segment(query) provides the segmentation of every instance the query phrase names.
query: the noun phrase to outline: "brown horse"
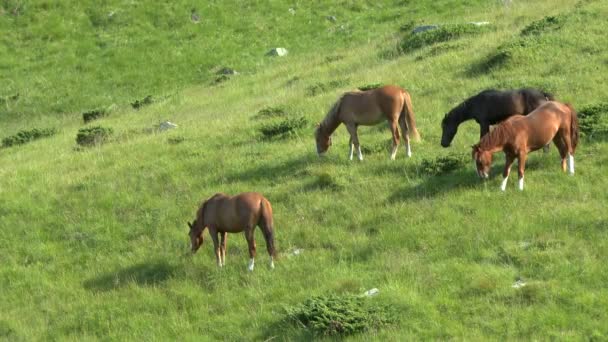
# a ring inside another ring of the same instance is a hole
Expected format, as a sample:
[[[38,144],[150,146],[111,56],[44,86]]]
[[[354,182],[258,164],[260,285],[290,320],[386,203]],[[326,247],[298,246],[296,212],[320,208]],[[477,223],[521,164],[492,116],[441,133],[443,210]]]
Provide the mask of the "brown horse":
[[[410,96],[408,92],[395,85],[389,85],[365,91],[347,92],[334,104],[324,119],[318,126],[315,133],[317,152],[320,155],[326,152],[331,144],[331,135],[341,123],[344,123],[350,135],[350,146],[349,159],[352,160],[354,149],[356,147],[359,160],[363,160],[356,128],[360,125],[375,125],[384,120],[388,120],[392,136],[392,151],[390,157],[394,161],[399,143],[399,136],[398,125],[401,125],[401,133],[405,141],[407,149],[407,155],[411,157],[411,151],[409,135],[410,130],[416,140],[420,140],[420,136],[417,130]]]
[[[225,265],[225,257],[227,233],[244,232],[249,248],[250,260],[248,270],[253,271],[256,252],[256,244],[254,238],[254,232],[256,225],[262,229],[270,259],[270,267],[274,268],[273,258],[275,255],[272,208],[270,202],[259,193],[247,192],[231,197],[221,193],[216,194],[204,202],[197,211],[196,218],[193,223],[189,223],[192,253],[196,253],[203,243],[203,229],[208,228],[213,241],[217,264],[221,267]],[[218,241],[218,234],[221,234],[221,245]]]
[[[528,152],[537,150],[553,141],[559,151],[562,161],[562,168],[565,173],[568,163],[569,174],[574,175],[574,154],[578,143],[579,135],[578,121],[576,112],[570,104],[563,104],[558,102],[550,101],[543,104],[526,116],[518,115],[513,116],[499,124],[489,133],[483,136],[478,144],[472,146],[472,154],[475,161],[478,175],[482,178],[488,178],[493,153],[500,151],[505,152],[506,160],[501,187],[502,192],[506,189],[507,182],[511,167],[515,159],[518,159],[519,189],[523,191],[525,164]]]

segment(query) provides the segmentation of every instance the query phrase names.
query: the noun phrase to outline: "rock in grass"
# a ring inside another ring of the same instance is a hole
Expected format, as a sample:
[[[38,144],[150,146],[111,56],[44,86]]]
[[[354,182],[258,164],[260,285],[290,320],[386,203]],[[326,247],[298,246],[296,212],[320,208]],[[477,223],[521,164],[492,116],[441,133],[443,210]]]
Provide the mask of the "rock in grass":
[[[169,121],[164,121],[159,124],[159,129],[160,131],[164,131],[176,128],[179,126]]]
[[[288,54],[288,50],[284,48],[278,47],[280,48],[274,48],[270,50],[267,54],[269,56],[276,56],[280,57],[285,56]]]
[[[215,74],[220,75],[238,75],[238,72],[235,70],[231,68],[227,67],[223,67]]]

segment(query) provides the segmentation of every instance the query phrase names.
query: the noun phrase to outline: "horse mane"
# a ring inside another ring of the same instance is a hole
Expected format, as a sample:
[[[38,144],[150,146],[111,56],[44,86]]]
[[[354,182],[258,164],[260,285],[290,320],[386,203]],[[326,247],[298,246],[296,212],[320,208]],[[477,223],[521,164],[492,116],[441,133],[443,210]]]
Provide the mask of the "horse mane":
[[[454,123],[458,124],[463,121],[462,117],[465,113],[468,107],[468,106],[467,102],[472,98],[468,98],[448,112],[444,117],[442,121],[442,124],[450,123]]]
[[[340,110],[340,106],[342,102],[344,95],[342,95],[332,106],[328,112],[323,120],[319,123],[318,130],[323,133],[327,134],[328,136],[332,134],[339,125],[338,115]]]
[[[513,119],[517,119],[519,116],[512,116],[495,127],[494,129],[483,136],[480,141],[477,145],[481,150],[491,150],[498,146],[503,146],[509,141],[511,137],[515,136],[517,132],[515,128],[512,123]]]

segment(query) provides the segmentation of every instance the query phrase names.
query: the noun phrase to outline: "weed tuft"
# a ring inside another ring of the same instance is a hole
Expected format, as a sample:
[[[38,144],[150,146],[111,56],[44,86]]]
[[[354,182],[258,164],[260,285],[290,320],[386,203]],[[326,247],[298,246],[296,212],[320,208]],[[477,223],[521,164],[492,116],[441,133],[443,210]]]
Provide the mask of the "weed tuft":
[[[487,25],[479,26],[471,24],[455,24],[453,25],[448,25],[442,26],[436,29],[409,35],[404,38],[401,44],[401,48],[402,52],[407,52],[419,49],[434,44],[458,39],[466,36],[479,34],[487,32],[493,29],[493,25]]]
[[[552,16],[548,16],[541,19],[533,22],[524,28],[521,32],[521,36],[539,35],[551,31],[555,31],[561,29],[567,21],[568,15],[563,15]]]
[[[322,336],[350,335],[356,333],[379,329],[390,324],[395,323],[397,317],[390,306],[380,304],[374,300],[352,295],[345,295],[341,296],[331,295],[310,298],[300,305],[287,309],[289,320],[312,331],[315,335]]]
[[[382,83],[371,83],[369,84],[363,85],[358,87],[359,90],[363,91],[380,88],[381,87],[385,85]]]
[[[145,106],[149,105],[153,103],[153,100],[151,95],[149,95],[144,98],[140,100],[137,100],[132,103],[131,104],[132,108],[137,110],[144,106]]]
[[[590,137],[595,135],[604,134],[608,134],[608,103],[598,103],[600,104],[591,105],[584,108],[578,112],[579,124],[582,135]]]
[[[292,117],[276,122],[269,123],[262,125],[259,129],[265,139],[281,139],[297,135],[297,132],[308,124],[308,121],[305,117],[299,116],[295,117]]]
[[[85,124],[91,121],[99,119],[108,115],[106,111],[103,109],[96,109],[86,112],[82,113],[83,120]]]
[[[101,144],[107,141],[109,137],[113,134],[113,129],[100,126],[94,126],[96,127],[83,128],[79,129],[76,139],[77,144],[83,146],[92,146]]]
[[[440,156],[434,159],[424,159],[421,164],[420,169],[423,174],[428,175],[439,175],[448,173],[458,169],[466,165],[468,161],[467,155],[459,154],[449,154],[445,156]]]
[[[346,181],[341,178],[326,172],[322,172],[324,173],[319,174],[315,180],[310,184],[309,188],[313,189],[322,190],[340,191],[346,189]]]
[[[347,85],[347,81],[345,80],[335,80],[324,83],[320,82],[310,86],[307,88],[307,92],[308,96],[315,96],[324,93],[333,89]]]
[[[35,128],[31,130],[23,130],[14,135],[6,137],[2,141],[2,147],[9,147],[18,145],[22,145],[41,138],[49,137],[57,133],[57,130],[53,128],[45,129],[41,129]]]
[[[287,115],[287,113],[285,109],[281,107],[266,107],[257,112],[258,113],[253,118],[262,119],[282,117],[288,116]]]

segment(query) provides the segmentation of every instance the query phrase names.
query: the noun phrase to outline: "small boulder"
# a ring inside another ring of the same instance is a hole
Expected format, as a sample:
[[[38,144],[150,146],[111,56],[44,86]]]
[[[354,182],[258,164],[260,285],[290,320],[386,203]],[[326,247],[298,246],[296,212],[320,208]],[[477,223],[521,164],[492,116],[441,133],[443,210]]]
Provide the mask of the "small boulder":
[[[169,121],[164,121],[159,124],[159,129],[160,131],[164,131],[176,128],[178,127],[177,125]]]
[[[337,20],[337,18],[336,17],[332,15],[333,16],[329,16],[325,17],[328,18],[326,19],[332,22],[336,22]]]
[[[477,26],[485,26],[490,24],[491,23],[487,21],[484,21],[480,22],[470,22],[470,24]]]
[[[270,50],[267,54],[269,56],[279,56],[279,57],[287,55],[288,53],[287,49],[278,47],[280,48],[274,48]]]
[[[296,12],[294,8],[289,8],[288,10],[290,14],[295,15]]]

